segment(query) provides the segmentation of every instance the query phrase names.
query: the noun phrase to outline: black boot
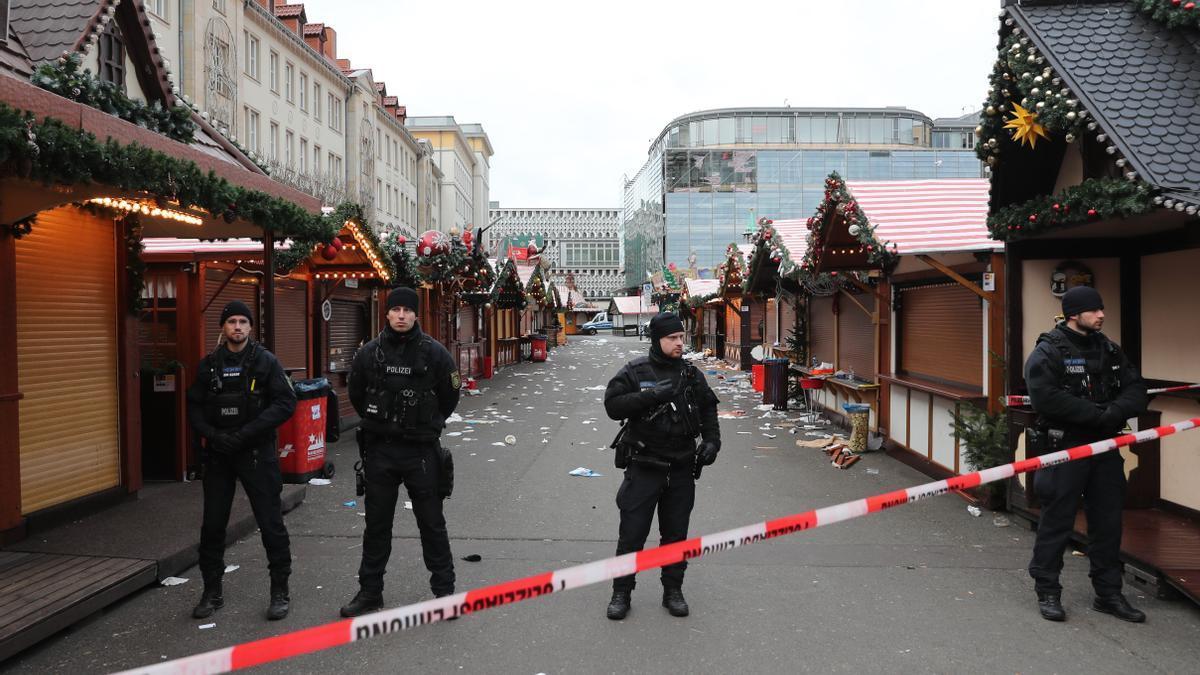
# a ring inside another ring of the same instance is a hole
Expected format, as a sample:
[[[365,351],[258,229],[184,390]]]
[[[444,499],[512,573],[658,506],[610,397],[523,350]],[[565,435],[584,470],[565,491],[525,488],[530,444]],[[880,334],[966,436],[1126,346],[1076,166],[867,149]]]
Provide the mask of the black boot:
[[[607,608],[607,618],[611,620],[623,620],[627,615],[630,610],[631,604],[631,592],[614,590],[609,604]]]
[[[1052,621],[1061,622],[1066,620],[1066,614],[1061,602],[1061,593],[1038,593],[1038,603],[1040,614],[1044,619]]]
[[[270,594],[270,603],[266,615],[269,620],[280,620],[286,617],[290,608],[290,603],[288,583],[287,578],[272,579]]]
[[[1125,621],[1138,623],[1146,621],[1145,613],[1133,607],[1121,593],[1107,596],[1096,596],[1093,603],[1093,609],[1100,612],[1111,614]]]
[[[662,605],[666,608],[671,615],[677,617],[684,617],[688,616],[690,612],[689,607],[684,597],[680,588],[664,588]]]
[[[193,618],[202,619],[210,617],[215,611],[223,606],[222,582],[219,580],[212,582],[206,582],[202,595],[198,603],[194,608],[192,614]]]
[[[351,601],[340,609],[341,616],[349,618],[356,617],[380,610],[383,606],[383,600],[381,592],[375,591],[360,590]]]
[[[454,594],[453,588],[448,591],[434,591],[435,598],[439,598],[449,596]],[[455,621],[458,617],[456,616],[452,616],[445,619],[449,621]]]

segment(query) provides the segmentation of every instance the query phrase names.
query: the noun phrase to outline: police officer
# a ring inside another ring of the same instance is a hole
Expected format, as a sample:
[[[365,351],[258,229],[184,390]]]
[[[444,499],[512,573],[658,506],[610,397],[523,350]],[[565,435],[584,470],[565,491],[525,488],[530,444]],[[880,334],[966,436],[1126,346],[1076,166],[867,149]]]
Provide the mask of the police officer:
[[[460,377],[450,354],[441,344],[422,332],[418,324],[418,295],[412,288],[394,288],[388,295],[387,325],[378,337],[359,350],[354,359],[348,387],[351,402],[361,418],[361,450],[365,475],[366,527],[358,576],[360,591],[339,611],[343,617],[354,617],[383,608],[383,578],[391,550],[392,528],[400,484],[405,482],[420,533],[423,555],[434,595],[440,597],[454,593],[455,573],[443,510],[443,499],[451,493],[453,468],[449,454],[439,443],[440,433],[459,402]]]
[[[204,581],[204,591],[193,611],[193,618],[206,619],[223,606],[222,580],[226,531],[237,481],[241,482],[250,502],[267,555],[270,578],[270,602],[266,618],[279,621],[289,612],[288,580],[291,570],[290,544],[281,509],[282,480],[276,450],[276,429],[294,413],[297,398],[277,358],[251,338],[252,322],[250,309],[241,301],[232,301],[225,306],[220,317],[224,342],[202,360],[197,375],[187,394],[189,420],[193,430],[206,440],[203,465],[203,520],[199,549],[199,565]]]
[[[1079,286],[1067,290],[1062,299],[1063,322],[1040,336],[1024,368],[1032,406],[1038,415],[1037,425],[1027,437],[1032,454],[1064,449],[1119,435],[1127,420],[1145,412],[1148,403],[1145,383],[1119,347],[1100,332],[1105,317],[1101,295],[1091,287]],[[1040,614],[1049,621],[1065,621],[1059,576],[1082,496],[1088,525],[1090,575],[1096,595],[1092,608],[1131,622],[1145,621],[1145,613],[1132,607],[1122,594],[1122,565],[1119,558],[1126,479],[1120,452],[1112,451],[1037,471],[1033,487],[1042,505],[1029,573],[1034,578]]]
[[[606,412],[613,420],[626,420],[617,448],[617,468],[625,468],[625,476],[616,497],[620,518],[617,555],[643,550],[657,507],[661,545],[685,540],[695,496],[695,483],[702,467],[713,464],[721,445],[717,409],[718,400],[701,373],[690,363],[682,359],[685,330],[677,314],[667,312],[656,315],[649,323],[651,342],[649,355],[629,362],[609,381],[604,398]],[[672,616],[685,617],[690,612],[681,590],[686,561],[662,568],[663,604]],[[635,578],[631,575],[615,579],[606,617],[621,621],[628,614]],[[698,435],[703,439],[697,450],[695,439]]]

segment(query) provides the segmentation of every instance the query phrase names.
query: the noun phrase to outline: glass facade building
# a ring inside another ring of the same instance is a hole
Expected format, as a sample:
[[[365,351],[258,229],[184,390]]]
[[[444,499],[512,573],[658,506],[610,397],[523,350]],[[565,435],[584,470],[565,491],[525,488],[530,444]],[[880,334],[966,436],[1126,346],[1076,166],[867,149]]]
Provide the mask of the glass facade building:
[[[962,123],[942,130],[923,114],[902,108],[846,109],[747,108],[704,111],[676,119],[665,128],[650,149],[649,158],[635,176],[624,181],[624,207],[621,220],[626,288],[636,287],[667,262],[682,267],[714,267],[722,261],[728,244],[743,241],[742,233],[760,217],[778,219],[809,217],[823,198],[823,181],[834,170],[849,179],[869,180],[983,177],[983,166],[970,147],[957,147]]]

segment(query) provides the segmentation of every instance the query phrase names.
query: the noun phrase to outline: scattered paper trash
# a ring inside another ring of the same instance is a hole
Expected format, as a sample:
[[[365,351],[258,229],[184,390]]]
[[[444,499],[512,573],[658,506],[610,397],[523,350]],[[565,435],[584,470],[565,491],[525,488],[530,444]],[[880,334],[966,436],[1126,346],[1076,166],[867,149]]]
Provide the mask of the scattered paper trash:
[[[412,510],[412,502],[406,500],[404,503],[404,509],[408,510]]]
[[[239,569],[240,569],[240,565],[229,565],[225,568],[224,572],[227,573],[233,572]]]
[[[463,422],[465,420],[461,416],[456,413],[452,413],[445,421],[447,423],[459,422]]]
[[[1074,557],[1086,557],[1086,555],[1083,551],[1077,550],[1072,550],[1071,555]]]
[[[972,505],[967,505],[967,511],[974,517],[979,517],[982,515],[982,511],[979,507]]]
[[[508,445],[515,445],[517,440],[515,436],[510,434],[511,435],[506,435],[504,439],[504,443]]]
[[[1000,515],[996,515],[993,519],[993,525],[997,527],[1008,527],[1011,525],[1011,521],[1006,516]]]
[[[357,506],[357,502],[356,500],[352,500],[343,503],[344,506],[352,508]]]
[[[313,478],[308,481],[309,485],[320,486],[330,485],[333,482],[329,479],[323,478]]]
[[[202,624],[197,627],[202,630],[214,628],[217,625],[214,623],[210,623],[206,624]]]
[[[585,467],[579,467],[569,472],[569,475],[581,477],[599,477],[603,475]]]
[[[869,474],[874,475],[878,475],[879,473],[879,469],[869,468],[865,471]]]
[[[463,557],[462,556],[462,560],[470,562],[479,562],[482,560],[482,556],[478,554],[470,554]]]
[[[173,576],[170,576],[163,579],[160,583],[164,586],[173,586],[182,584],[187,582],[189,580],[186,578],[177,577]]]

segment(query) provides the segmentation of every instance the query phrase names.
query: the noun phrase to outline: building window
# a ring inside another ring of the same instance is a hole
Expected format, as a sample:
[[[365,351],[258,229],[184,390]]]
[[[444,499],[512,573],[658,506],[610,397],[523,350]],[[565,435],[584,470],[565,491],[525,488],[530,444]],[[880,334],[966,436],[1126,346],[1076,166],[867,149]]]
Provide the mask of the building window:
[[[226,14],[226,5],[225,0],[213,0],[212,7],[214,9],[222,14]]]
[[[302,112],[308,112],[307,86],[308,82],[308,76],[304,73],[300,73],[298,90],[299,96],[299,107]]]
[[[109,24],[99,40],[99,54],[98,59],[100,80],[116,85],[121,91],[125,91],[125,47],[122,39],[117,31],[116,22],[114,21]]]
[[[314,82],[313,85],[313,97],[312,95],[313,113],[314,119],[321,122],[322,116],[321,112],[322,100],[322,88],[320,83]]]
[[[328,114],[330,126],[334,131],[341,131],[342,107],[342,101],[331,93],[328,96],[328,103],[329,109]]]
[[[270,125],[269,138],[269,155],[271,160],[278,161],[280,156],[279,151],[279,127],[277,123],[271,121]]]
[[[249,108],[246,108],[245,115],[246,127],[245,131],[246,135],[246,146],[251,152],[259,152],[258,137],[259,113]]]
[[[283,83],[285,100],[289,103],[293,103],[294,99],[293,79],[294,73],[294,68],[293,64],[289,62],[285,62],[283,73]]]
[[[284,148],[285,158],[285,165],[290,168],[293,164],[294,160],[294,151],[293,147],[294,143],[294,133],[290,130],[285,133],[285,143]]]
[[[255,80],[259,80],[259,64],[258,60],[259,42],[258,38],[246,32],[245,37],[246,52],[245,73]]]
[[[279,55],[275,52],[271,50],[269,57],[269,86],[271,91],[277,94],[279,93]]]
[[[322,150],[320,145],[314,145],[313,150],[313,157],[312,166],[313,172],[319,174],[320,170],[322,155]]]
[[[150,0],[146,4],[147,8],[155,15],[159,18],[165,21],[168,19],[168,7],[167,0]]]
[[[302,175],[307,173],[308,140],[301,137],[299,145],[299,171]]]

